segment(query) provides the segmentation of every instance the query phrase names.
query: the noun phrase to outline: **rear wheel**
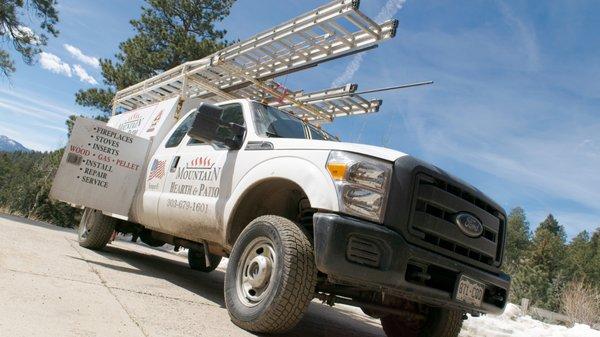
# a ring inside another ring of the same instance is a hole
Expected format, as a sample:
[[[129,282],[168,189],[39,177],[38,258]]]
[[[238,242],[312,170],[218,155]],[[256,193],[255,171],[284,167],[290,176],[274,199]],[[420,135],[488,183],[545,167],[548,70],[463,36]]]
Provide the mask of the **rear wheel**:
[[[209,254],[209,258],[210,266],[207,266],[205,257],[204,250],[188,249],[188,259],[189,265],[191,269],[207,273],[215,270],[218,266],[221,261],[222,257],[217,255]]]
[[[302,317],[314,295],[317,274],[312,246],[308,238],[294,222],[278,216],[261,216],[250,223],[240,235],[233,248],[228,265],[225,282],[225,298],[228,311],[233,322],[240,327],[247,330],[262,333],[282,333],[294,327]]]
[[[463,319],[463,313],[459,311],[431,307],[428,312],[425,320],[417,321],[412,321],[404,317],[393,315],[389,315],[381,318],[381,322],[383,329],[388,337],[428,337],[432,336],[441,337],[456,337],[460,332]]]
[[[116,219],[106,216],[100,211],[89,208],[85,208],[78,230],[78,237],[79,245],[85,248],[96,250],[102,249],[110,240],[115,228]]]

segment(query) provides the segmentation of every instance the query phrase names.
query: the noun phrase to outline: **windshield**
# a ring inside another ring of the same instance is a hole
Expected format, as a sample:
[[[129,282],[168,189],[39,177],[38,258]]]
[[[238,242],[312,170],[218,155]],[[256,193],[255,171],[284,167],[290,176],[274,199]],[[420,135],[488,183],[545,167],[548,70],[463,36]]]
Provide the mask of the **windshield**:
[[[315,139],[324,140],[335,140],[335,138],[323,130],[303,121],[296,117],[288,113],[273,107],[255,103],[254,107],[253,118],[256,128],[257,134],[264,137],[281,138]]]

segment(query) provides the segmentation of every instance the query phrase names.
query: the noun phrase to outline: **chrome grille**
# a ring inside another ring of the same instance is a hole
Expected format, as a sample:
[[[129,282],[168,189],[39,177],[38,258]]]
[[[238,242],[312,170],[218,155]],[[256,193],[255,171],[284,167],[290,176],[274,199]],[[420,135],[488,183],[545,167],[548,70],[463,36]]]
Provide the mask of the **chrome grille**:
[[[414,206],[411,217],[410,226],[412,232],[425,242],[462,257],[489,265],[499,264],[502,254],[501,250],[505,223],[504,217],[501,212],[485,201],[477,197],[472,189],[457,182],[436,178],[422,173],[417,175],[415,190]],[[468,212],[480,220],[484,228],[481,237],[475,238],[468,237],[461,232],[454,222],[454,215],[459,212]]]

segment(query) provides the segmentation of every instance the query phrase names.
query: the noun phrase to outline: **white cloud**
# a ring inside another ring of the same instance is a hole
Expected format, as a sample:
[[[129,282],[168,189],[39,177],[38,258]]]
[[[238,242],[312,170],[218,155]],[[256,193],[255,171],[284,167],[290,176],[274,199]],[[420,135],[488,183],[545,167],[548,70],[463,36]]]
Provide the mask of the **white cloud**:
[[[354,75],[359,69],[362,63],[363,59],[363,54],[356,54],[352,59],[345,69],[343,73],[334,80],[331,85],[333,87],[338,87],[346,84],[352,79]]]
[[[68,44],[63,44],[63,46],[73,57],[81,62],[91,66],[95,68],[99,68],[100,66],[99,59],[95,57],[86,55],[78,48],[72,45]]]
[[[85,82],[94,85],[98,84],[98,82],[90,75],[87,72],[81,65],[77,64],[73,66],[73,71],[79,78],[82,82]]]
[[[539,126],[541,118],[535,110],[556,119],[561,118],[555,106],[561,104],[554,100],[542,101],[539,97],[514,99],[520,95],[511,89],[486,88],[486,83],[475,82],[469,87],[482,98],[471,96],[466,92],[458,93],[451,99],[439,102],[424,114],[417,105],[409,101],[406,108],[410,113],[403,114],[407,129],[414,133],[421,148],[432,158],[451,160],[487,173],[508,183],[528,191],[535,197],[545,199],[568,200],[589,209],[592,214],[600,213],[600,177],[597,173],[600,161],[595,144],[600,142],[600,137],[597,132],[600,122],[587,119],[582,115],[556,125]],[[584,225],[574,221],[571,226]]]
[[[54,122],[58,120],[63,120],[66,116],[51,110],[51,109],[33,106],[31,102],[25,101],[19,101],[12,99],[5,99],[2,97],[0,97],[0,108],[2,108],[13,112],[14,113],[25,115],[35,118],[45,120],[50,122]]]
[[[60,74],[68,77],[72,77],[74,73],[78,77],[81,82],[83,82],[94,85],[99,83],[90,75],[87,72],[81,65],[77,64],[72,66],[64,61],[59,57],[53,54],[45,52],[41,52],[40,55],[40,63],[43,68],[57,74]]]
[[[350,81],[353,77],[355,73],[359,70],[363,60],[363,54],[361,53],[354,56],[342,74],[333,80],[331,87],[336,87],[344,85]],[[406,0],[388,0],[382,8],[374,20],[378,23],[391,19],[405,4]]]
[[[391,19],[404,5],[406,1],[407,0],[388,0],[386,4],[382,8],[378,14],[375,19],[376,22],[382,22]]]
[[[69,64],[62,61],[61,58],[53,54],[45,52],[40,52],[40,63],[43,68],[57,74],[61,74],[71,78],[72,75],[71,68]]]
[[[514,14],[511,8],[504,2],[500,0],[499,5],[500,11],[503,16],[509,25],[517,34],[521,42],[521,46],[524,50],[528,59],[530,67],[534,70],[540,69],[540,57],[535,30],[531,26],[527,24]]]
[[[2,102],[1,98],[3,95],[9,97],[9,103],[12,105],[20,105],[25,106],[30,110],[38,111],[40,114],[45,115],[49,114],[58,117],[67,117],[75,113],[74,111],[58,105],[55,102],[43,99],[40,96],[38,92],[24,91],[18,92],[14,90],[10,90],[0,87],[0,102]],[[22,104],[18,103],[22,101]]]

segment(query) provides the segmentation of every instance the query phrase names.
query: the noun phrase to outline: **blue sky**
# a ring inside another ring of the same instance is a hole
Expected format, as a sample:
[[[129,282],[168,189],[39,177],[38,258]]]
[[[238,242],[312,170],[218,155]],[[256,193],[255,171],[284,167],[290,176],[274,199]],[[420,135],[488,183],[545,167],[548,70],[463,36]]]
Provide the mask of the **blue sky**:
[[[424,80],[436,81],[432,86],[386,93],[373,97],[385,99],[381,111],[372,115],[340,119],[326,128],[346,141],[359,142],[394,148],[429,161],[474,184],[507,208],[524,206],[533,228],[551,211],[565,227],[570,237],[583,229],[590,230],[600,225],[600,41],[596,36],[600,28],[600,3],[594,1],[440,1],[363,0],[360,9],[372,17],[392,15],[400,21],[397,37],[366,53],[362,62],[347,57],[283,79],[291,88],[318,89],[329,87],[353,62],[361,66],[349,80],[366,89]],[[17,61],[17,71],[10,80],[0,80],[0,132],[36,150],[56,149],[66,143],[65,118],[72,113],[90,114],[94,112],[74,105],[74,94],[78,89],[92,87],[102,80],[95,59],[112,57],[120,42],[133,34],[128,21],[139,15],[140,0],[59,0],[61,35],[50,41],[38,63],[30,67]],[[229,39],[243,39],[324,3],[312,0],[275,1],[239,0],[221,26],[227,29]]]

